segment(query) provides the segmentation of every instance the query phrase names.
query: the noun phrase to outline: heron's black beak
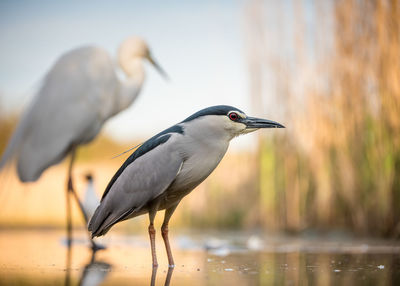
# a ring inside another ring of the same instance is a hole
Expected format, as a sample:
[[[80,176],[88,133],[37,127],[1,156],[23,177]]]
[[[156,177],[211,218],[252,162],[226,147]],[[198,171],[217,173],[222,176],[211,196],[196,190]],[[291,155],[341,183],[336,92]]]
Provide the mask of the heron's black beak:
[[[152,58],[150,54],[147,57],[147,58],[149,61],[162,76],[167,80],[169,80],[169,78],[167,74],[161,67],[154,59],[155,58]]]
[[[250,129],[269,128],[285,128],[285,126],[281,125],[282,124],[270,120],[252,117],[247,117],[243,119],[240,121],[246,125],[246,129]]]

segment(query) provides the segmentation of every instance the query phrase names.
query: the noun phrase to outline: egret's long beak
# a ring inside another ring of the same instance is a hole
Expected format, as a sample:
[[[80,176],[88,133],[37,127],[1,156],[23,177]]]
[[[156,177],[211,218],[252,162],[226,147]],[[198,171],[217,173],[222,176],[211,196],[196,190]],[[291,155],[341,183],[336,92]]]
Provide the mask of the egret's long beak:
[[[169,80],[169,78],[167,74],[161,67],[154,59],[155,58],[152,58],[150,54],[147,57],[147,58],[149,61],[163,77],[167,80]]]
[[[247,117],[243,119],[240,121],[246,125],[246,129],[250,129],[269,128],[285,128],[285,126],[281,125],[282,124],[270,120],[252,117]]]

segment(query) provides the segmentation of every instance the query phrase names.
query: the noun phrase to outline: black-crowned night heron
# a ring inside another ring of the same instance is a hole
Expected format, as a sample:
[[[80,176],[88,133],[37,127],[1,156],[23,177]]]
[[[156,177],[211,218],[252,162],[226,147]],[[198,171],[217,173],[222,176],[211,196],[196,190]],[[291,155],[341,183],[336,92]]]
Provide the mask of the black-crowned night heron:
[[[118,170],[109,183],[97,208],[88,226],[93,237],[104,235],[115,223],[144,214],[149,213],[150,223],[148,228],[151,244],[153,267],[158,265],[156,257],[154,219],[157,211],[165,209],[165,215],[161,230],[167,252],[169,265],[173,267],[174,263],[168,238],[168,223],[173,213],[183,197],[190,193],[194,188],[207,178],[220,162],[227,150],[230,140],[239,135],[248,133],[261,128],[283,128],[284,126],[276,122],[247,116],[244,112],[234,107],[222,105],[211,107],[201,110],[179,123],[167,129],[148,140],[133,153]]]

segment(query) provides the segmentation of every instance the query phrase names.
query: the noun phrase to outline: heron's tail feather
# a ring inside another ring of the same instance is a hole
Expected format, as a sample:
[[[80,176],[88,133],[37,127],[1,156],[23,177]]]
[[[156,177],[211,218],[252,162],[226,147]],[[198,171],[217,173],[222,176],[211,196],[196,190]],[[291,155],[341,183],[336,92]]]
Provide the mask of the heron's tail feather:
[[[104,207],[103,209],[101,204],[100,204],[95,211],[92,217],[89,222],[88,227],[89,232],[91,232],[92,238],[99,236],[104,235],[106,232],[102,226],[103,226],[106,221],[107,221],[111,214],[111,212],[104,212]]]
[[[99,236],[105,235],[113,225],[122,220],[127,216],[132,213],[132,208],[122,213],[116,213],[109,211],[105,205],[101,203],[97,208],[90,221],[88,225],[88,229],[92,236],[92,238]]]

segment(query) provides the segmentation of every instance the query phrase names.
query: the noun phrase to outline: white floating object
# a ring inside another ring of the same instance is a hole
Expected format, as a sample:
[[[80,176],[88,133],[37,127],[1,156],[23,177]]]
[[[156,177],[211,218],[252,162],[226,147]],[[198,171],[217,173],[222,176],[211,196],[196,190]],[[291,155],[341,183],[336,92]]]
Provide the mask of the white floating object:
[[[380,265],[376,267],[379,269],[384,269],[386,267],[384,265]]]
[[[263,243],[262,239],[255,235],[252,235],[247,241],[247,248],[251,250],[256,250],[254,251],[261,250],[263,247]]]
[[[231,253],[230,249],[226,248],[228,247],[224,247],[222,248],[221,248],[209,250],[209,253],[217,256],[224,257],[230,254]]]

